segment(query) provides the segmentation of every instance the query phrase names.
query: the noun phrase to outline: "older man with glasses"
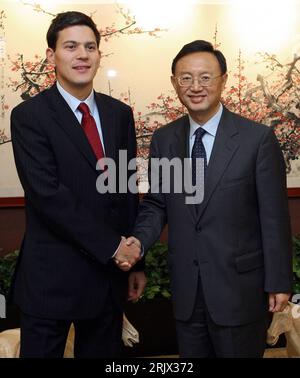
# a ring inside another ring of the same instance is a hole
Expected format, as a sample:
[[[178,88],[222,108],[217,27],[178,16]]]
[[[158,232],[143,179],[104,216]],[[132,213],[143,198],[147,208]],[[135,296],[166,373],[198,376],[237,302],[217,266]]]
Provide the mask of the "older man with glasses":
[[[191,205],[185,203],[185,193],[168,193],[149,191],[141,204],[131,243],[143,244],[145,252],[157,240],[164,226],[168,223],[169,242],[169,253],[168,258],[180,357],[260,357],[264,354],[268,312],[280,312],[286,307],[292,287],[292,260],[290,222],[287,201],[285,163],[277,140],[271,128],[251,121],[229,111],[221,104],[221,95],[227,80],[226,58],[207,41],[197,40],[184,46],[173,60],[171,81],[181,102],[189,110],[187,115],[157,130],[152,137],[150,157],[171,159],[175,157],[192,160],[192,179],[198,174],[194,161],[201,158],[204,163],[204,198],[202,203]]]

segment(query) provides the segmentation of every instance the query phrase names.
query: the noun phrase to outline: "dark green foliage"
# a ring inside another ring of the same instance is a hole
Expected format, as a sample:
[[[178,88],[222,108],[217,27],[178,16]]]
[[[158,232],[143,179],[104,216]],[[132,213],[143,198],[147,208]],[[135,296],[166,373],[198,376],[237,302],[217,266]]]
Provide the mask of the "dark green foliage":
[[[8,292],[10,286],[12,275],[13,274],[17,259],[19,251],[14,251],[2,257],[0,257],[0,293],[6,296]]]
[[[157,242],[148,252],[146,255],[146,267],[145,271],[147,278],[147,285],[145,289],[144,293],[141,299],[143,301],[152,299],[157,297],[171,298],[170,287],[170,283],[168,270],[167,263],[167,257],[168,249],[167,245],[159,242]]]

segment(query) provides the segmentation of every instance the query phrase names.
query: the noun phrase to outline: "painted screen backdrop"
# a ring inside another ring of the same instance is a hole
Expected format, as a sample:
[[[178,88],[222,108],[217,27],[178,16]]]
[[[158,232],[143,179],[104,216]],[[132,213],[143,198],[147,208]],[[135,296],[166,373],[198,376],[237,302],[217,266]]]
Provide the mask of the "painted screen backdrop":
[[[286,160],[289,187],[300,187],[300,1],[291,1],[262,0],[243,1],[129,0],[123,3],[90,0],[88,4],[79,4],[83,1],[35,1],[1,0],[0,5],[0,193],[0,197],[15,197],[23,194],[15,169],[10,139],[9,118],[13,107],[51,85],[55,78],[53,69],[45,60],[46,41],[45,36],[52,18],[59,12],[70,10],[82,11],[92,16],[99,28],[102,37],[100,48],[102,54],[101,67],[95,80],[95,89],[127,102],[133,108],[135,117],[139,157],[146,158],[152,133],[158,127],[179,117],[184,113],[184,109],[178,101],[170,83],[170,68],[173,58],[184,44],[196,39],[205,39],[210,41],[223,52],[227,59],[229,74],[229,80],[222,99],[229,109],[274,128]],[[140,169],[141,191],[145,188],[145,166],[141,163]]]

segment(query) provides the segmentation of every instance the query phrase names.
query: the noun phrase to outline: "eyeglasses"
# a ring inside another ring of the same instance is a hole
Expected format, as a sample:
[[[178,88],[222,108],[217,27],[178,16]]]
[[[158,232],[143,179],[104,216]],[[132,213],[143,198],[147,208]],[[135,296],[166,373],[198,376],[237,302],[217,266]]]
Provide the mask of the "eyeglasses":
[[[189,87],[193,85],[196,79],[199,85],[203,87],[207,87],[212,85],[214,80],[219,77],[223,76],[222,74],[213,77],[209,75],[205,74],[197,77],[193,77],[192,75],[188,74],[184,74],[178,77],[175,77],[180,87]]]

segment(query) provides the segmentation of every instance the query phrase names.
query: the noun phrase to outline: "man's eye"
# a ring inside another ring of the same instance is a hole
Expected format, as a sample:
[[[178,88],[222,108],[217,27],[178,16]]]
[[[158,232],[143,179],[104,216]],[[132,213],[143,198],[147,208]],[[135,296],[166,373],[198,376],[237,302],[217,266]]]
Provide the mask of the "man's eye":
[[[207,75],[204,75],[200,77],[201,81],[204,82],[209,82],[211,78],[211,77]]]
[[[91,51],[92,51],[96,50],[96,46],[92,45],[90,45],[89,47],[88,45],[88,50]]]
[[[74,44],[70,45],[66,45],[66,48],[70,50],[75,49],[76,45]]]
[[[190,82],[192,79],[192,77],[190,76],[183,76],[182,78],[181,76],[181,81],[186,82]]]

